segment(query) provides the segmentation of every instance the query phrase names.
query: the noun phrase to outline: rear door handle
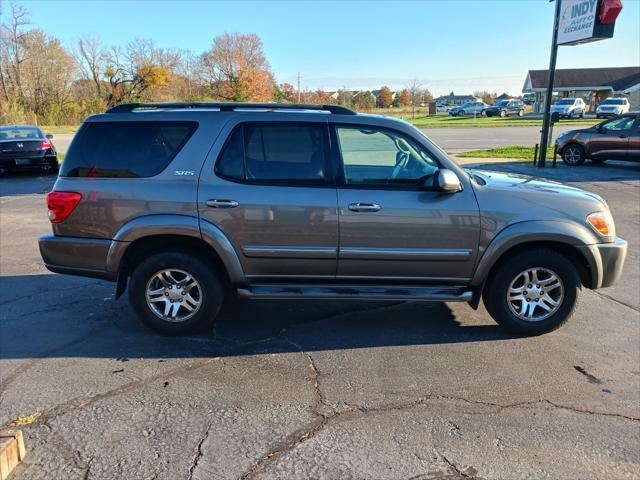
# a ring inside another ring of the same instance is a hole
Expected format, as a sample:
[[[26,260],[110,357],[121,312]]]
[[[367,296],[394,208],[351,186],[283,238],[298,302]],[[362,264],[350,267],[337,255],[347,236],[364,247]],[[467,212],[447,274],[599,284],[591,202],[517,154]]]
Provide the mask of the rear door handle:
[[[350,211],[359,212],[376,212],[381,209],[380,205],[374,203],[358,202],[356,203],[351,203],[348,207]]]
[[[237,201],[225,199],[210,199],[206,201],[206,206],[213,208],[236,208],[239,204]]]

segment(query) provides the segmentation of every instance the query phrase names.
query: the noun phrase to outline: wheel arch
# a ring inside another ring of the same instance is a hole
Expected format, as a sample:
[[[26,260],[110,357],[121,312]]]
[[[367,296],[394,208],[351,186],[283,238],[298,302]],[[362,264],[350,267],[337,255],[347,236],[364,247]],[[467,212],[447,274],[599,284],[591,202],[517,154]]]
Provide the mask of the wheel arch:
[[[509,226],[499,233],[484,251],[476,267],[471,283],[474,292],[474,296],[470,303],[472,307],[477,308],[485,283],[502,260],[512,255],[523,251],[542,248],[552,249],[568,258],[575,265],[583,285],[589,289],[598,288],[601,282],[602,270],[601,259],[590,246],[596,243],[596,239],[587,229],[570,222],[554,221],[532,221],[523,222]]]
[[[199,221],[197,217],[182,215],[150,215],[135,219],[123,226],[116,234],[108,255],[107,270],[117,274],[117,282],[116,297],[120,296],[126,288],[127,280],[133,266],[148,255],[166,249],[185,249],[203,256],[225,275],[226,279],[233,284],[240,284],[244,282],[244,275],[240,261],[230,241],[219,228],[209,222]]]

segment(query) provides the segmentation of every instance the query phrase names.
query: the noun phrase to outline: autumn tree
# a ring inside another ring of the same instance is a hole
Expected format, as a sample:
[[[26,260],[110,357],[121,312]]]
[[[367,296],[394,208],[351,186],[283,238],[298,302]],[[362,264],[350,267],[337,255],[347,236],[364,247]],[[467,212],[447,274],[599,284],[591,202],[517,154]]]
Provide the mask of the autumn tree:
[[[391,106],[393,102],[393,94],[389,87],[385,85],[381,87],[376,102],[377,106],[381,108],[387,108]]]
[[[261,40],[256,34],[226,33],[213,39],[212,49],[202,54],[200,60],[203,77],[206,82],[213,97],[229,101],[265,101],[270,100],[273,92],[274,81],[270,66],[265,57]]]
[[[294,87],[290,84],[285,82],[278,85],[274,85],[273,90],[273,100],[277,102],[284,103],[295,103],[297,100],[297,93]]]
[[[406,106],[411,105],[411,95],[408,89],[404,88],[400,93],[396,95],[396,102],[397,106]]]

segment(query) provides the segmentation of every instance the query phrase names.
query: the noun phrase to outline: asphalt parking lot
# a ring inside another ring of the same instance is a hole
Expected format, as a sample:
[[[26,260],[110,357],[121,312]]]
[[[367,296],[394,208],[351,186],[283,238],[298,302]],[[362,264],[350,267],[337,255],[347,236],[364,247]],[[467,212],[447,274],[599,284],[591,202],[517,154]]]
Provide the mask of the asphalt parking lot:
[[[519,338],[505,334],[482,308],[476,312],[465,304],[421,303],[230,301],[211,335],[176,338],[158,336],[139,325],[125,298],[114,300],[114,285],[97,280],[49,274],[41,264],[36,237],[50,229],[43,200],[54,179],[30,175],[0,178],[0,428],[20,423],[29,453],[10,479],[115,479],[356,478],[433,480],[438,479],[640,479],[640,165],[618,163],[595,167],[546,169],[543,175],[571,183],[604,196],[613,211],[619,235],[631,244],[622,280],[614,287],[597,292],[584,290],[575,317],[559,331],[535,338]],[[522,164],[506,163],[490,167],[532,174],[540,173]]]

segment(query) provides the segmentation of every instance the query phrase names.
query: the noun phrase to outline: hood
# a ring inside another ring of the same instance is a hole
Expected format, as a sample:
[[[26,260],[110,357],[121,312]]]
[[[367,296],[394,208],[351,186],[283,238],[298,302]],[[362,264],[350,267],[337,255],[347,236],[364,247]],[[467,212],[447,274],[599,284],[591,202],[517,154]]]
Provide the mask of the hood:
[[[485,208],[502,212],[506,216],[514,220],[538,220],[542,219],[573,220],[582,223],[588,214],[598,211],[608,210],[607,204],[599,195],[571,186],[550,180],[509,173],[478,170],[467,170],[476,179],[479,200],[483,199],[481,203],[481,210]],[[482,206],[483,201],[489,202]]]
[[[489,187],[502,190],[519,191],[526,193],[540,194],[542,195],[570,197],[593,200],[605,205],[604,200],[599,195],[556,181],[512,173],[472,169],[470,172],[480,175]]]
[[[485,109],[489,110],[499,110],[504,107],[495,105],[494,106],[490,106]]]
[[[575,106],[573,105],[552,105],[550,109],[552,111],[557,110],[567,110]]]

